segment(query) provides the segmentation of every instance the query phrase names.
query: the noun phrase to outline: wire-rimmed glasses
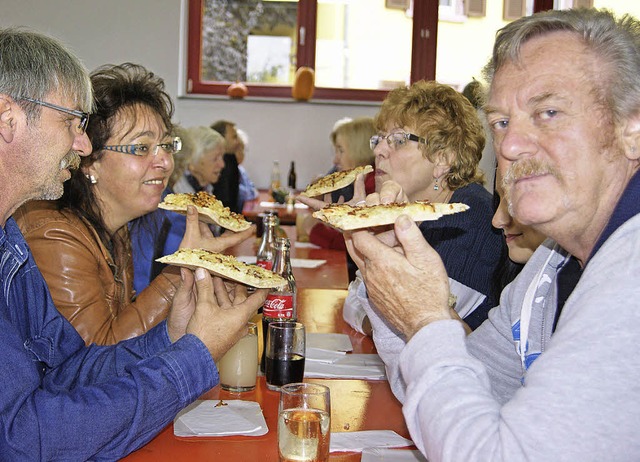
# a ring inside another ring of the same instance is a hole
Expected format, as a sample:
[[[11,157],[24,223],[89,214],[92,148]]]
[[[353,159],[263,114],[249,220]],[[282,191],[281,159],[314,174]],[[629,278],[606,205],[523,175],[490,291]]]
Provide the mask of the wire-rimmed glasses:
[[[370,147],[373,151],[377,145],[383,140],[386,140],[391,149],[395,150],[405,145],[409,141],[415,141],[419,143],[426,143],[426,139],[418,136],[414,134],[403,132],[395,132],[389,134],[385,136],[381,135],[375,135],[370,138]]]
[[[148,144],[142,143],[126,145],[107,145],[101,149],[143,157],[147,156],[152,152],[154,157],[158,154],[159,148],[172,155],[178,153],[182,147],[182,141],[180,137],[174,137],[170,142],[160,143],[154,146]]]
[[[27,97],[19,97],[19,99],[26,101],[64,113],[71,115],[80,119],[80,123],[77,127],[78,134],[84,134],[86,130],[88,123],[90,114],[82,111],[70,109],[40,100]]]

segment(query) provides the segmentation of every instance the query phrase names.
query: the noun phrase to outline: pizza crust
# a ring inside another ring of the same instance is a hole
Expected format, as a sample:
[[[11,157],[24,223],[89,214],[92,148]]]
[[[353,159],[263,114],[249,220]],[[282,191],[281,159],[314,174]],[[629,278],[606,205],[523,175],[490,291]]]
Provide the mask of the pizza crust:
[[[359,229],[392,224],[402,214],[408,215],[415,221],[422,221],[437,220],[443,216],[466,211],[470,206],[460,203],[432,203],[428,201],[418,201],[409,203],[397,203],[368,206],[352,206],[345,204],[331,204],[313,213],[313,217],[317,218],[335,228],[342,231]]]
[[[342,188],[354,182],[358,174],[366,174],[373,171],[373,167],[369,164],[364,166],[360,166],[350,170],[338,171],[321,178],[309,185],[300,195],[311,197],[319,196]]]
[[[202,191],[194,193],[168,194],[158,206],[160,208],[172,211],[186,215],[188,205],[195,206],[198,212],[200,220],[207,223],[218,225],[226,229],[236,232],[243,231],[251,227],[251,223],[246,220],[243,215],[233,212],[214,196]]]
[[[255,265],[249,265],[238,260],[233,256],[221,254],[202,249],[180,249],[174,253],[157,259],[157,261],[162,263],[194,269],[201,267],[207,270],[214,275],[250,286],[258,288],[271,288],[284,286],[287,282],[284,278],[277,274]]]

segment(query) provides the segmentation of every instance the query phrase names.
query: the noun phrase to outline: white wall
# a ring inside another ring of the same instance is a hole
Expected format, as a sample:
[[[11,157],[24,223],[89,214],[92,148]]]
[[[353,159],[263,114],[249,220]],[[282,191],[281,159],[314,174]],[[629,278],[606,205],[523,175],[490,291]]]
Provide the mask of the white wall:
[[[258,101],[249,99],[240,101],[211,97],[204,98],[182,97],[184,82],[184,48],[186,0],[1,0],[0,27],[25,26],[56,37],[72,48],[90,70],[103,64],[129,61],[141,64],[164,78],[176,106],[175,121],[187,125],[205,125],[222,118],[234,121],[250,135],[250,145],[244,165],[258,187],[268,187],[272,160],[280,160],[284,180],[290,161],[295,159],[299,187],[303,187],[315,175],[325,173],[331,166],[332,154],[329,135],[334,122],[341,117],[374,116],[379,105],[336,104],[313,101],[306,103],[287,101]]]

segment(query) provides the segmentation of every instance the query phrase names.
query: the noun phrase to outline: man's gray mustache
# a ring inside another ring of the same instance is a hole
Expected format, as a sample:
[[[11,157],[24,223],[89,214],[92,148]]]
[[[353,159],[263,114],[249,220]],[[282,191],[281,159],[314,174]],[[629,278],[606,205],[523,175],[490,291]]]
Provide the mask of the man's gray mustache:
[[[72,151],[68,154],[62,159],[60,167],[61,170],[65,169],[74,170],[79,168],[81,161],[81,157],[74,151]]]

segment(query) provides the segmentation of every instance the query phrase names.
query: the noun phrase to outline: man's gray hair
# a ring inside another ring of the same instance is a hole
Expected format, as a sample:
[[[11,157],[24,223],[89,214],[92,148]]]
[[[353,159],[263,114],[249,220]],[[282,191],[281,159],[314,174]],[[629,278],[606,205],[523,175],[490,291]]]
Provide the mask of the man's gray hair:
[[[190,127],[186,129],[186,134],[192,147],[191,162],[194,163],[200,160],[205,153],[213,149],[219,145],[225,143],[224,137],[215,130],[206,126],[196,126],[194,127]]]
[[[44,101],[51,92],[60,91],[62,96],[77,102],[79,109],[85,112],[91,112],[93,99],[90,80],[87,70],[77,57],[73,54],[60,42],[50,37],[20,28],[0,29],[0,94],[5,94],[15,99],[24,108],[29,120],[39,117],[41,106],[19,100],[25,97]]]
[[[621,121],[635,114],[640,108],[640,22],[635,18],[627,14],[617,19],[611,11],[581,8],[566,10],[552,10],[521,18],[512,22],[498,31],[491,59],[484,69],[484,77],[490,84],[496,72],[507,63],[518,62],[521,48],[528,40],[555,32],[563,31],[577,34],[588,48],[604,63],[601,74],[593,76],[595,86],[617,122]]]

